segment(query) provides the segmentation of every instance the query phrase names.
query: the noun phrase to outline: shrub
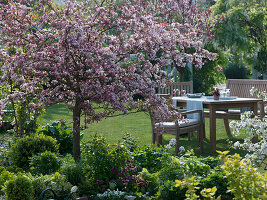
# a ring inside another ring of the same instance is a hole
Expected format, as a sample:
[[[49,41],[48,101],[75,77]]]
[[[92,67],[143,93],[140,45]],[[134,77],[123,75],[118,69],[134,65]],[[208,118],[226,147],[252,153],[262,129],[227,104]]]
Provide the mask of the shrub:
[[[5,170],[5,168],[4,167],[0,166],[0,173],[3,173],[1,172]]]
[[[199,157],[195,156],[193,150],[188,151],[180,152],[183,153],[181,157],[179,158],[181,167],[182,167],[187,174],[190,173],[191,175],[204,177],[210,172],[211,168],[214,168],[222,162],[218,159],[220,158],[205,157],[207,158]]]
[[[36,154],[47,151],[58,153],[58,144],[57,144],[55,139],[49,136],[46,136],[42,134],[38,135],[36,135],[26,136],[17,140],[13,145],[10,150],[9,155],[10,160],[18,167],[28,170],[29,169],[29,165],[30,157],[31,157]]]
[[[184,169],[188,169],[189,170],[191,174],[198,176],[206,176],[210,171],[210,166],[201,162],[196,156],[195,158],[191,158],[186,160],[186,159],[180,163],[182,165]]]
[[[139,182],[141,184],[145,181],[143,179],[142,181],[140,175],[138,180],[137,174],[138,176],[137,167],[132,165],[134,164],[130,161],[128,161],[125,167],[121,169],[117,175],[115,183],[116,183],[118,188],[121,190],[135,192],[138,190],[138,186]],[[141,186],[142,188],[142,185],[140,185]]]
[[[180,180],[175,180],[175,184],[176,183],[174,187],[176,188],[180,188],[181,192],[183,189],[187,189],[186,190],[185,196],[188,197],[185,199],[198,199],[199,196],[196,193],[196,192],[199,187],[198,188],[200,178],[199,177],[191,176],[185,176],[185,177],[182,181]],[[214,194],[210,194],[209,190],[205,190],[201,192],[206,196],[211,196]],[[215,187],[211,189],[214,191],[216,191],[216,187]]]
[[[177,200],[181,200],[185,199],[186,188],[180,189],[180,187],[175,187],[176,185],[175,181],[166,180],[162,185],[161,185],[159,189],[159,193],[160,199]]]
[[[227,79],[245,79],[249,78],[249,73],[250,73],[244,65],[240,65],[232,63],[228,66],[228,67],[224,69],[224,73]]]
[[[132,152],[138,148],[138,143],[141,141],[139,141],[134,137],[130,134],[129,133],[125,133],[122,139],[123,139],[123,143],[127,149],[131,152]]]
[[[112,173],[110,178],[115,178],[116,176],[115,171],[116,173],[116,169],[119,170],[125,167],[128,161],[131,160],[130,153],[126,147],[122,144],[115,144],[117,145],[112,145],[112,147],[109,153],[109,158],[111,165],[111,171],[114,173]]]
[[[73,150],[73,134],[72,129],[62,122],[54,121],[56,122],[52,122],[52,124],[48,124],[44,126],[41,129],[40,126],[37,130],[37,132],[42,133],[45,135],[51,136],[52,137],[56,139],[59,144],[59,150],[60,154],[72,154]]]
[[[209,156],[207,157],[202,157],[201,156],[200,161],[205,164],[210,166],[211,169],[213,169],[220,165],[221,164],[221,160],[217,157],[213,157]]]
[[[160,179],[159,178],[158,173],[149,173],[147,169],[144,168],[141,173],[142,178],[146,181],[148,181],[147,192],[149,192],[149,195],[154,195],[158,191],[160,183]]]
[[[130,159],[130,155],[128,150],[124,146],[119,144],[117,145],[109,145],[103,137],[95,135],[92,139],[82,146],[82,151],[83,163],[85,166],[87,171],[91,171],[92,175],[95,180],[101,180],[107,183],[111,179],[116,177],[117,173],[114,173],[121,170],[125,165],[126,161]]]
[[[86,179],[86,183],[81,186],[80,184],[79,188],[83,191],[87,190],[87,194],[94,194],[105,191],[109,186],[109,182],[114,180],[118,181],[117,184],[120,185],[119,189],[123,187],[122,182],[119,178],[121,171],[126,168],[126,163],[129,163],[130,159],[130,151],[126,148],[124,144],[120,143],[113,145],[109,145],[103,137],[95,135],[92,139],[82,145],[82,160],[81,160],[85,173]]]
[[[167,152],[166,153],[166,149],[158,147],[150,146],[145,146],[137,148],[137,150],[133,152],[132,156],[133,156],[135,164],[136,164],[141,168],[145,168],[150,172],[156,172],[162,168],[162,164],[161,160],[166,156],[167,157],[172,155]]]
[[[159,175],[161,180],[169,180],[173,181],[177,179],[181,181],[184,177],[184,174],[191,175],[199,176],[203,177],[207,175],[210,171],[210,166],[201,162],[201,158],[197,158],[196,156],[191,156],[191,152],[187,152],[184,156],[184,158],[171,157],[169,158],[164,159],[162,164],[163,168],[159,171]],[[188,156],[190,157],[185,157]]]
[[[28,177],[27,177],[24,175],[19,175],[6,182],[4,190],[6,194],[7,199],[10,200],[32,200],[33,198],[33,187],[31,182]]]
[[[14,166],[7,166],[5,169],[10,172],[13,173],[17,174],[18,173],[25,173],[25,169],[24,171],[23,169],[13,165]]]
[[[224,164],[222,165],[222,169],[223,168],[229,183],[228,189],[234,194],[234,199],[267,199],[266,186],[266,173],[265,176],[258,172],[257,173],[257,169],[252,166],[250,162],[241,159],[240,155],[236,154],[232,156],[226,156],[224,160]]]
[[[60,167],[61,161],[59,156],[55,153],[48,151],[46,151],[42,153],[39,153],[30,158],[30,162],[31,170],[33,174],[50,174],[56,172]]]
[[[174,181],[177,179],[182,180],[184,177],[184,167],[180,164],[180,160],[179,159],[175,157],[172,157],[167,160],[165,160],[163,166],[164,166],[159,172],[159,176],[160,180],[165,181],[169,181],[167,180]]]
[[[0,193],[1,195],[1,190],[2,190],[4,185],[6,182],[7,181],[12,179],[14,174],[4,169],[1,169],[0,172]]]
[[[34,193],[35,200],[36,199],[40,196],[40,195],[42,191],[48,188],[50,188],[54,190],[58,197],[58,199],[56,200],[63,200],[70,191],[72,187],[72,186],[67,180],[65,176],[57,172],[55,174],[49,175],[41,175],[32,177],[31,176]],[[48,198],[52,198],[54,196],[50,193],[48,193],[46,197]]]
[[[92,139],[85,144],[82,145],[82,154],[83,162],[86,168],[86,170],[91,172],[95,180],[107,180],[110,176],[110,174],[112,166],[111,166],[109,154],[110,148],[106,141],[103,137],[95,135]]]
[[[207,188],[211,188],[215,186],[216,186],[217,190],[215,194],[216,197],[221,196],[223,200],[224,199],[232,199],[233,197],[232,193],[228,192],[227,193],[228,182],[227,178],[225,176],[226,174],[221,171],[214,171],[205,178],[201,180],[201,189]]]
[[[82,164],[81,162],[76,163],[73,158],[69,153],[62,161],[62,164],[60,170],[61,173],[66,176],[67,181],[71,183],[73,185],[79,186],[79,184],[83,184],[85,177],[85,175],[83,171]]]

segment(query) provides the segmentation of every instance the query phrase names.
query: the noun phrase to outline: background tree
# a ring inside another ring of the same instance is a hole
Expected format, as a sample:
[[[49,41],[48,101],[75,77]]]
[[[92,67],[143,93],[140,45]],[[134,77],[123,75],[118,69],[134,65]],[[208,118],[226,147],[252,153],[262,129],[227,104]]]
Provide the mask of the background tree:
[[[213,43],[213,40],[205,44],[205,48],[213,52],[216,52],[218,55],[214,61],[211,61],[207,59],[204,60],[205,63],[201,69],[195,68],[193,70],[193,91],[196,92],[201,93],[205,93],[206,95],[210,94],[214,91],[213,86],[217,85],[221,83],[225,82],[225,75],[224,75],[222,66],[225,66],[228,62],[227,56],[225,55],[223,51],[219,49],[214,47]]]
[[[222,19],[223,23],[217,24],[216,29],[216,40],[220,47],[230,50],[234,57],[235,63],[240,65],[243,61],[248,65],[253,66],[257,70],[263,74],[267,71],[267,64],[266,60],[267,54],[266,50],[267,26],[267,6],[266,1],[258,0],[218,0],[212,9],[217,17]]]
[[[168,108],[160,98],[155,95],[154,87],[165,82],[166,74],[161,70],[171,56],[178,63],[184,63],[187,59],[196,63],[196,66],[202,67],[202,58],[215,59],[216,55],[209,52],[202,48],[201,42],[194,39],[198,34],[190,24],[184,25],[183,31],[179,29],[180,23],[167,23],[159,20],[157,13],[148,12],[147,7],[125,1],[117,4],[112,1],[84,1],[80,2],[68,1],[62,7],[58,7],[48,0],[42,0],[35,4],[34,1],[21,0],[19,4],[12,1],[7,5],[1,5],[0,13],[2,38],[1,43],[5,48],[16,47],[16,53],[10,55],[6,53],[5,49],[1,50],[0,57],[5,67],[4,74],[11,70],[29,78],[24,87],[43,85],[43,90],[39,90],[39,100],[44,103],[66,102],[71,104],[73,115],[73,140],[74,158],[78,161],[80,154],[80,137],[81,115],[84,114],[85,123],[92,123],[112,115],[116,110],[124,113],[138,106],[138,102],[133,99],[134,94],[139,93],[145,98],[145,107],[149,108],[152,105],[158,107],[161,115],[166,117],[169,113]],[[194,54],[182,54],[176,50],[186,48],[195,48]],[[130,57],[134,54],[134,59]]]

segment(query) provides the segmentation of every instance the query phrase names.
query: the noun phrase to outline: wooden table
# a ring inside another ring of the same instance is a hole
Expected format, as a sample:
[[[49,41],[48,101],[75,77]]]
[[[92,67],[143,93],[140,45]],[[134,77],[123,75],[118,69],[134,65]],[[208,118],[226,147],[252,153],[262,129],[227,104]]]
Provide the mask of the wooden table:
[[[187,100],[192,100],[201,101],[203,102],[203,106],[204,108],[208,108],[210,113],[209,115],[210,121],[210,151],[215,153],[216,149],[216,109],[223,108],[235,108],[250,107],[253,112],[257,117],[258,111],[258,106],[257,106],[259,102],[262,102],[262,100],[253,98],[239,98],[237,97],[232,99],[228,98],[222,98],[219,100],[215,100],[211,97],[192,98],[184,97],[173,97],[172,99],[177,102],[177,107],[186,107],[186,104]],[[261,116],[261,118],[264,114],[264,108],[262,107],[260,108]]]

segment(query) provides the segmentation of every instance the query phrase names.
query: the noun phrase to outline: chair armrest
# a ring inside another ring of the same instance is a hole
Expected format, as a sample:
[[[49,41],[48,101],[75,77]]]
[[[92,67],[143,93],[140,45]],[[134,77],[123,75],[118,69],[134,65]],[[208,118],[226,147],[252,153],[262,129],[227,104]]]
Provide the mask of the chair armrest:
[[[180,112],[180,114],[184,115],[196,113],[202,114],[202,110],[189,110],[191,111]]]
[[[180,112],[181,115],[186,115],[196,113],[198,113],[199,117],[198,118],[199,123],[200,122],[204,121],[201,119],[203,118],[202,115],[202,110],[189,110],[191,111]]]
[[[185,109],[178,109],[176,108],[175,110],[180,113],[188,111]]]

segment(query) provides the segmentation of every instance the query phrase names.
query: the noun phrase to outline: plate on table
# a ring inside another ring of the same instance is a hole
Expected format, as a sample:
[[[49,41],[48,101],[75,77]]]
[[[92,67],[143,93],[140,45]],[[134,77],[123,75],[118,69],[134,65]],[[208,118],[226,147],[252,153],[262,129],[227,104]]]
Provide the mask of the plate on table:
[[[221,97],[218,99],[225,100],[233,100],[237,98],[238,97],[231,96],[229,97]]]
[[[185,95],[189,98],[201,98],[203,94],[201,93],[196,93],[194,94],[187,94]]]
[[[226,100],[234,100],[238,98],[234,96],[229,96],[231,97],[219,97],[219,100],[223,101]],[[215,98],[212,96],[206,96],[206,99],[212,100]]]

